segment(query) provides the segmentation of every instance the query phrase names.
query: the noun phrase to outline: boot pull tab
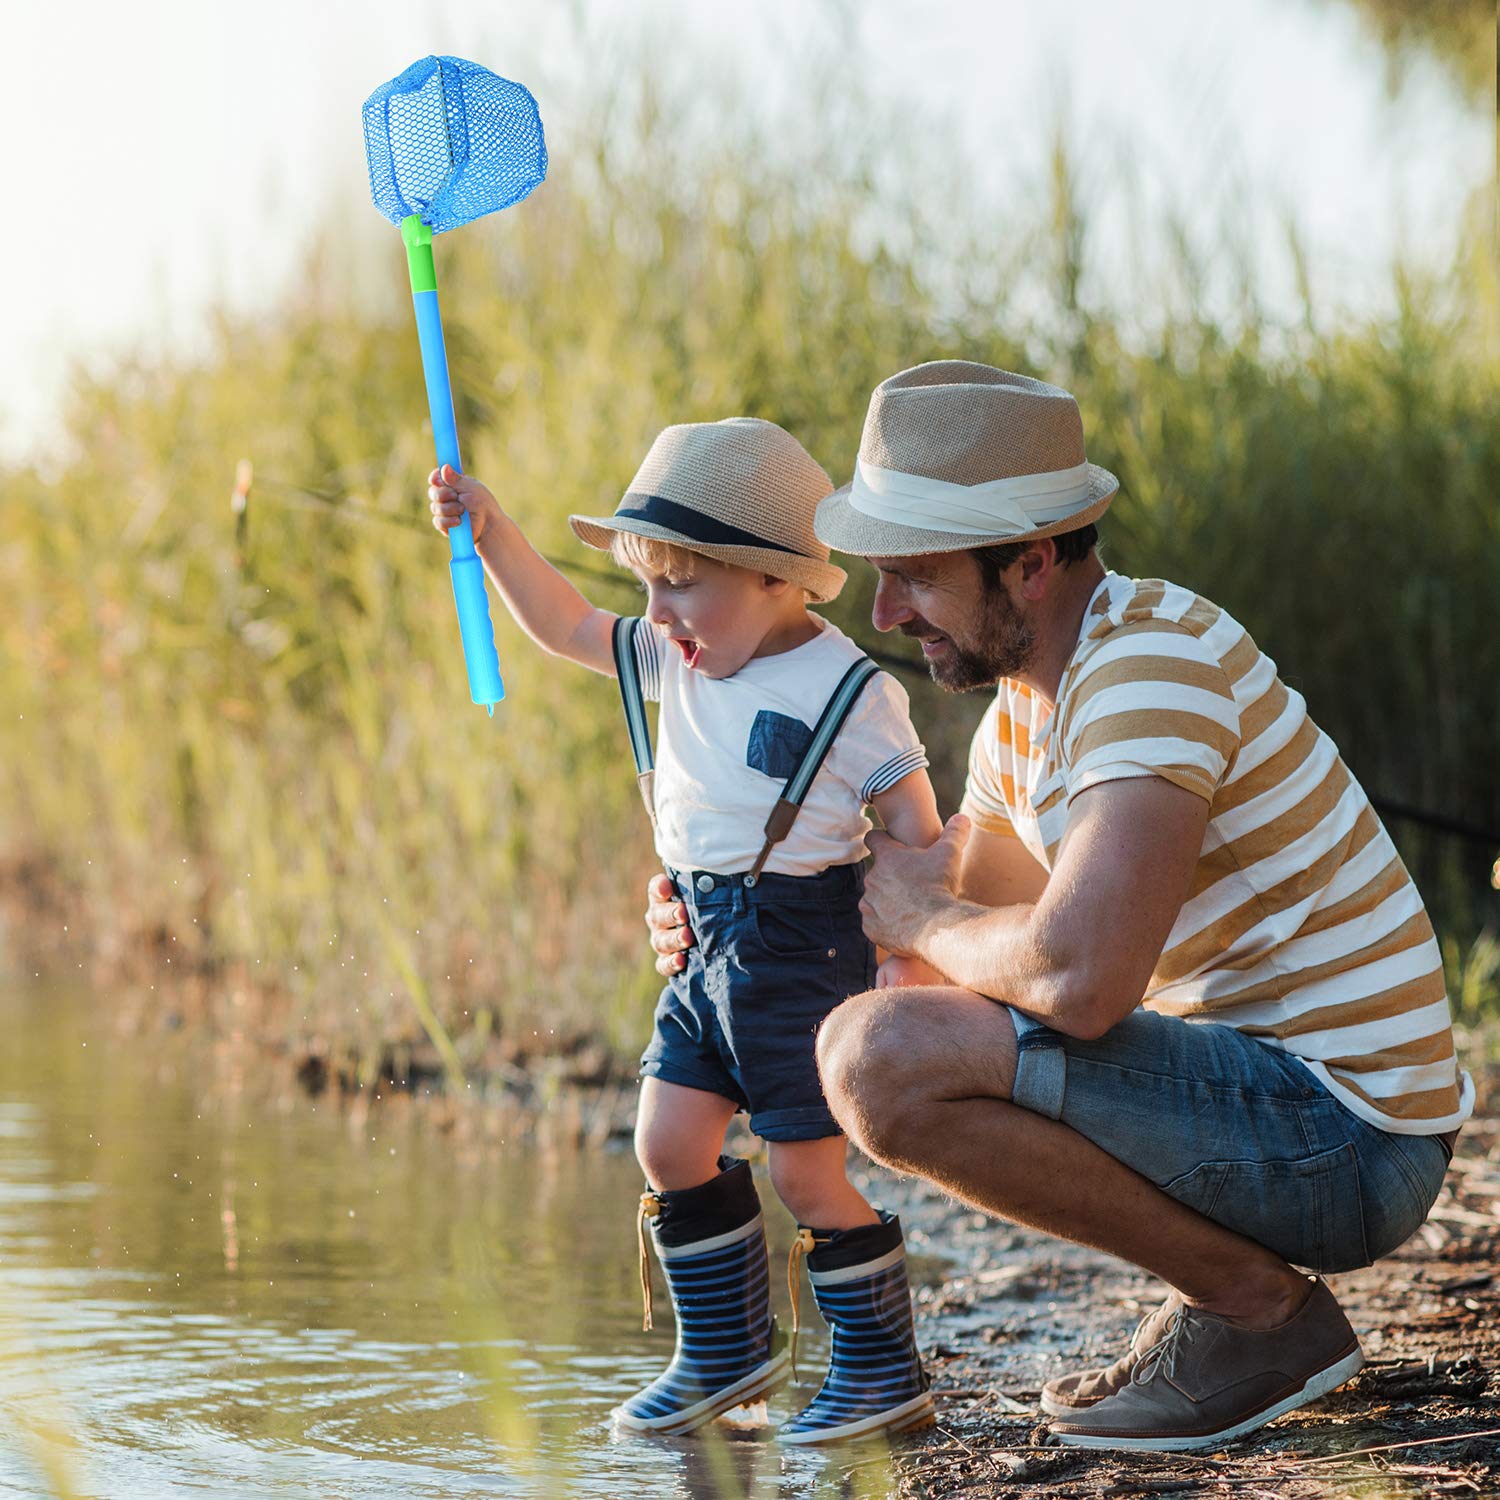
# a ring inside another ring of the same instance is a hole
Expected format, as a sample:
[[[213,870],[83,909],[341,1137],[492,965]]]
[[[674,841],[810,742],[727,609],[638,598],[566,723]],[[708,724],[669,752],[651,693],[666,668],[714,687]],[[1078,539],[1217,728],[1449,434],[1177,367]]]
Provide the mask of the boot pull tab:
[[[637,1222],[640,1278],[643,1298],[643,1331],[651,1331],[653,1327],[653,1311],[652,1290],[646,1242],[646,1220],[660,1215],[661,1203],[658,1196],[649,1191],[641,1194]]]
[[[788,1286],[792,1315],[792,1327],[790,1339],[790,1357],[791,1377],[794,1385],[798,1384],[796,1361],[797,1342],[800,1329],[800,1295],[801,1279],[798,1274],[799,1262],[816,1247],[817,1242],[813,1230],[801,1226],[790,1248],[787,1270]]]

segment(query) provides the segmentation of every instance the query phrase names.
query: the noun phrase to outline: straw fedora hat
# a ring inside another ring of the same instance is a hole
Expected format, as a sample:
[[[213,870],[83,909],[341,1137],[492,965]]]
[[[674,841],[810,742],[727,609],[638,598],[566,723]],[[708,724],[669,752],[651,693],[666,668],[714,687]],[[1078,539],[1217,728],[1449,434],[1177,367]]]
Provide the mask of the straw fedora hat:
[[[886,379],[873,393],[864,426],[854,479],[820,502],[815,523],[818,538],[840,551],[866,557],[921,555],[1039,539],[1085,526],[1105,512],[1119,487],[1114,474],[1086,461],[1081,417],[1074,397],[1056,386],[977,363],[949,360],[922,364]]]
[[[767,420],[739,417],[719,421],[668,426],[656,439],[612,517],[569,516],[571,530],[588,545],[608,551],[613,533],[628,532],[675,544],[718,561],[769,574],[806,589],[814,602],[826,602],[838,595],[848,575],[829,561],[829,549],[813,532],[813,518],[817,505],[833,488],[828,475],[789,433]]]

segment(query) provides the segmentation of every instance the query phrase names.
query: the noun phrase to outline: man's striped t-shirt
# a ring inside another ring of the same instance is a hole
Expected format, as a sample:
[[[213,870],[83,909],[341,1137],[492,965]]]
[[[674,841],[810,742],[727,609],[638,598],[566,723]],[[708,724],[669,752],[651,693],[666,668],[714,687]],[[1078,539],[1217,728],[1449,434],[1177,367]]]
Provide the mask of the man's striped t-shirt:
[[[1455,1128],[1472,1111],[1473,1085],[1457,1065],[1439,948],[1423,903],[1390,838],[1333,744],[1241,626],[1217,606],[1174,584],[1108,573],[1087,607],[1076,648],[1061,680],[1055,711],[1018,680],[1004,679],[974,738],[963,810],[984,830],[1017,836],[1046,869],[1052,868],[1076,796],[1101,782],[1159,776],[1207,800],[1210,820],[1190,890],[1149,983],[1143,1002],[1155,1012],[1232,1025],[1296,1056],[1355,1114],[1383,1129],[1411,1135]]]

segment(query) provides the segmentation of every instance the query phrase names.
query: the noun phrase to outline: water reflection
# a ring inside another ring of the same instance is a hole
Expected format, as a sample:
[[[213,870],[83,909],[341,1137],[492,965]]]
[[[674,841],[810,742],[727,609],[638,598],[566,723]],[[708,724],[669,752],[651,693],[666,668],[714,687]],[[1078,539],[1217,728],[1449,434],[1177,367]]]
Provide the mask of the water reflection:
[[[46,1494],[71,1484],[86,1495],[552,1496],[886,1496],[890,1475],[870,1448],[831,1457],[777,1448],[760,1429],[681,1441],[615,1437],[607,1411],[669,1357],[670,1332],[641,1333],[633,1251],[634,1164],[624,1152],[558,1153],[468,1147],[399,1109],[353,1114],[325,1104],[250,1097],[237,1055],[196,1058],[187,1043],[114,1042],[85,997],[31,989],[0,992],[7,1042],[0,1069],[0,1494]],[[773,1210],[773,1252],[791,1240],[791,1224]],[[772,1416],[794,1410],[799,1393],[781,1395]]]

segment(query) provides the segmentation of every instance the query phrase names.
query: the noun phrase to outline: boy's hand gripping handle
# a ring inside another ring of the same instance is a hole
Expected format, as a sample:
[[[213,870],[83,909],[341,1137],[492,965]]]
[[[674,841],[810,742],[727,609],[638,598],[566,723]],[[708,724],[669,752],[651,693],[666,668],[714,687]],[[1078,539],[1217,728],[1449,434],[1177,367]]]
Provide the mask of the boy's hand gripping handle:
[[[415,214],[404,219],[401,228],[406,249],[437,461],[462,472],[431,246],[431,229]],[[466,513],[459,524],[448,531],[451,553],[450,566],[472,701],[491,710],[504,696],[482,566],[475,549],[470,518]]]

